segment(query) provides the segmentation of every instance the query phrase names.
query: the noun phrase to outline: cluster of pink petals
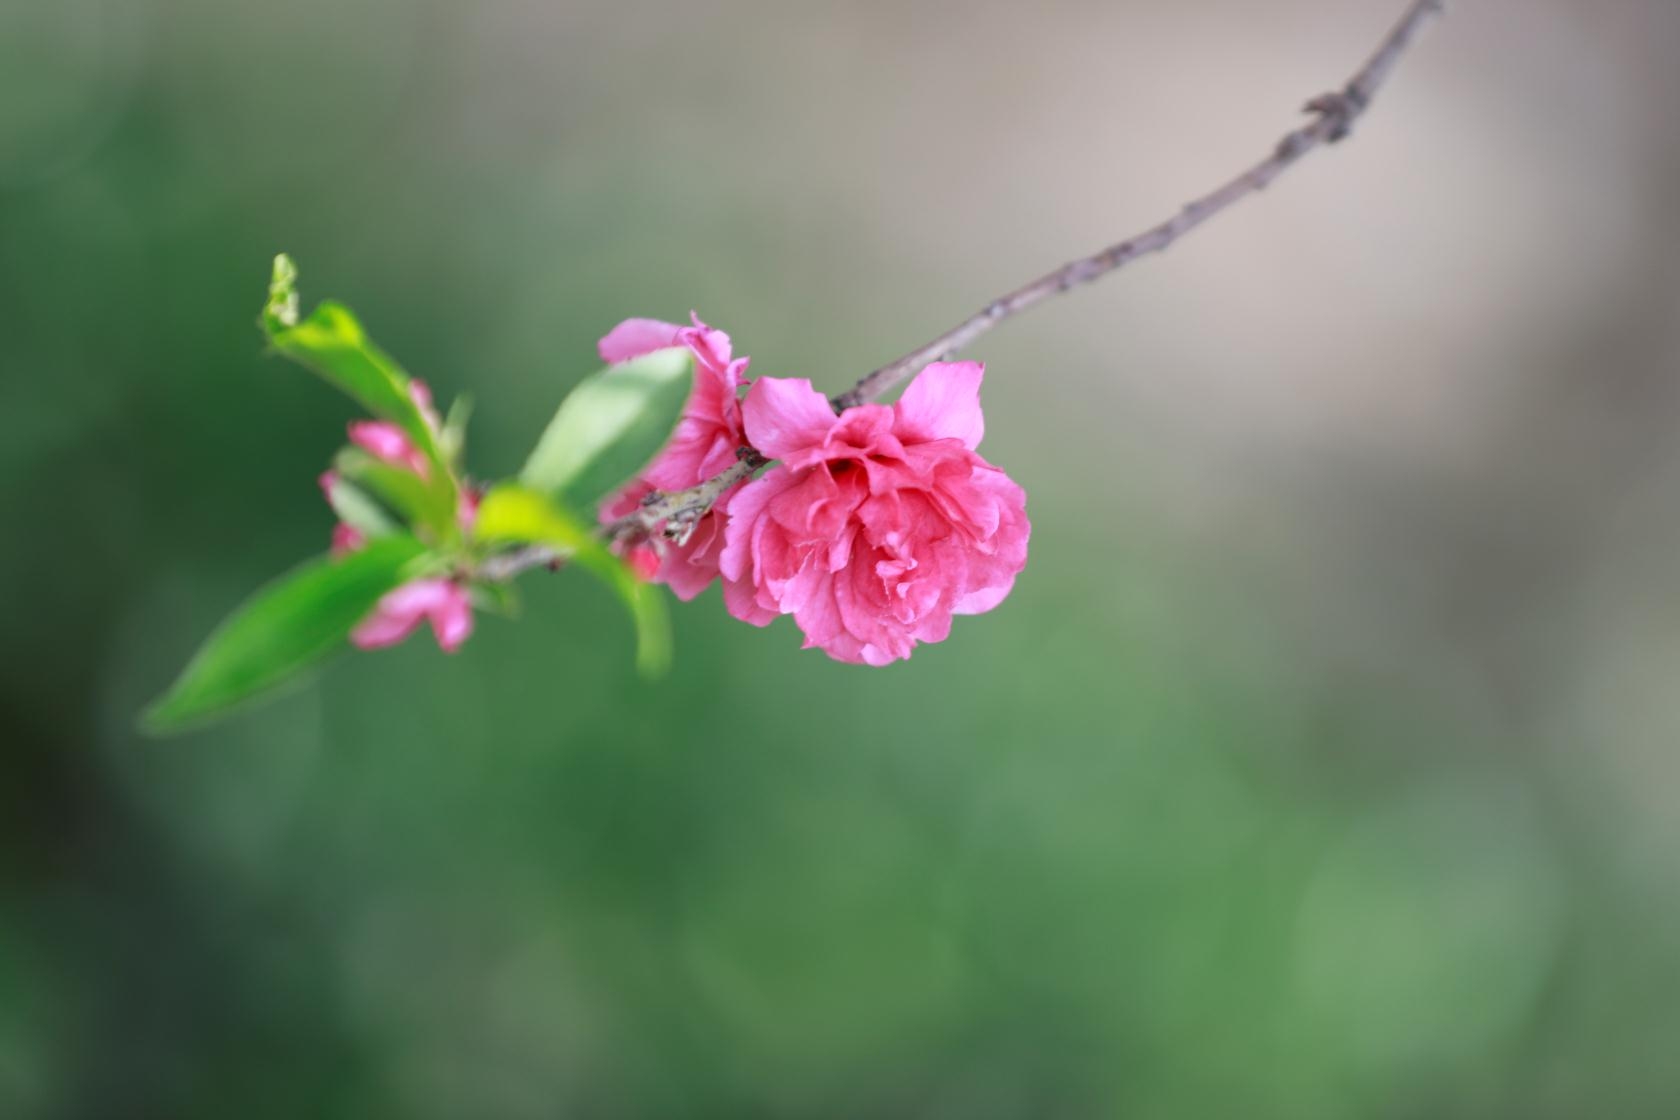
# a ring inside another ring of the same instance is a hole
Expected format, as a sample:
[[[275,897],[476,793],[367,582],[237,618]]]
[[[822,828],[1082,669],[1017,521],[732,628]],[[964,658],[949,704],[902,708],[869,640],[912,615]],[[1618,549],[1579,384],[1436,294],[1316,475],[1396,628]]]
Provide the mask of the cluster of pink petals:
[[[956,615],[986,612],[1004,600],[1025,563],[1030,529],[1021,488],[975,452],[985,428],[979,402],[980,364],[936,363],[925,368],[895,405],[863,404],[836,416],[827,399],[804,380],[760,378],[742,403],[745,434],[753,448],[780,463],[732,495],[720,565],[729,612],[757,626],[790,613],[812,646],[840,661],[878,665],[909,657],[916,643],[944,640]]]
[[[424,578],[410,581],[384,595],[372,613],[355,627],[351,634],[351,642],[361,649],[383,648],[403,641],[424,621],[428,621],[439,645],[445,652],[454,653],[472,632],[474,622],[468,591],[453,579]]]
[[[631,513],[650,490],[681,490],[696,486],[734,465],[745,438],[739,393],[749,358],[733,358],[729,335],[709,327],[694,314],[692,327],[648,319],[626,319],[599,341],[599,356],[610,365],[625,362],[664,348],[687,347],[696,359],[695,384],[682,416],[665,448],[635,483],[601,505],[603,522]],[[625,559],[646,579],[667,584],[680,599],[689,600],[701,593],[719,574],[718,562],[724,543],[723,527],[733,493],[724,493],[681,544],[639,544],[630,548]]]

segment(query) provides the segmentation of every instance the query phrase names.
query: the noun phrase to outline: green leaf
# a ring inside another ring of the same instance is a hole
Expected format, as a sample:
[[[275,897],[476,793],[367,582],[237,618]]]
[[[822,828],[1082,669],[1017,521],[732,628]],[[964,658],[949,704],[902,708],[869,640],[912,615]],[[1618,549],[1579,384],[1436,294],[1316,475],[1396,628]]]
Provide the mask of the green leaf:
[[[585,379],[564,399],[521,472],[520,479],[528,487],[555,496],[571,508],[588,508],[635,477],[663,447],[681,416],[694,384],[693,355],[685,348],[670,348],[603,370]]]
[[[276,687],[321,658],[343,647],[350,631],[375,606],[379,598],[424,568],[427,550],[416,538],[404,536],[371,541],[365,548],[340,559],[313,559],[255,593],[212,633],[170,689],[141,716],[142,727],[153,733],[175,732],[207,720]]]
[[[322,302],[307,318],[299,320],[299,297],[296,289],[297,269],[285,254],[277,256],[262,324],[274,349],[305,366],[361,403],[369,412],[399,426],[422,453],[441,467],[444,461],[435,435],[410,390],[410,378],[393,360],[370,341],[352,311],[333,301]]]
[[[438,441],[441,452],[453,469],[460,469],[465,443],[465,431],[473,409],[473,400],[468,394],[460,394],[454,398],[444,418]]]
[[[472,582],[468,589],[470,602],[474,610],[493,614],[510,619],[518,618],[523,608],[517,586],[511,582]]]
[[[327,499],[338,519],[369,538],[389,536],[398,532],[399,528],[379,502],[365,490],[335,471],[327,488]]]
[[[407,469],[387,463],[357,447],[345,447],[335,457],[333,469],[374,496],[412,524],[426,527],[442,543],[452,542],[459,532],[455,518],[456,498],[453,483],[435,471],[428,480]]]
[[[661,676],[670,665],[671,639],[664,597],[658,588],[641,580],[576,518],[544,495],[516,484],[504,484],[492,490],[482,499],[475,524],[475,536],[484,542],[546,545],[612,586],[631,613],[638,640],[637,666],[645,676]]]

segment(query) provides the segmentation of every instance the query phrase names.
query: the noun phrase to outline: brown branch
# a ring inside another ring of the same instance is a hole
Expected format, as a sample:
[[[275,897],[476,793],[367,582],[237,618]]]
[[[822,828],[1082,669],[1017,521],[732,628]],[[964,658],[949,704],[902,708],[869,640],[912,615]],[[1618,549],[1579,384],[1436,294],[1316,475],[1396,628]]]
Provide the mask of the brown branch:
[[[969,319],[915,350],[865,376],[853,388],[831,399],[836,412],[877,398],[934,361],[948,359],[1005,320],[1071,288],[1090,283],[1147,254],[1163,251],[1185,234],[1238,201],[1263,189],[1308,151],[1344,139],[1429,18],[1443,9],[1443,0],[1411,0],[1400,19],[1362,68],[1339,90],[1317,96],[1304,106],[1314,119],[1284,136],[1265,159],[1210,193],[1194,200],[1164,222],[1088,257],[1075,260],[995,300]],[[648,537],[662,531],[666,539],[683,541],[720,496],[768,462],[751,448],[741,448],[741,462],[697,486],[680,492],[651,492],[637,511],[601,527],[600,534],[609,539]],[[553,563],[559,557],[548,549],[526,548],[488,559],[479,569],[482,577],[504,579],[532,567]]]
[[[877,398],[934,361],[947,360],[1005,320],[1071,288],[1094,281],[1145,255],[1164,250],[1185,234],[1234,203],[1265,188],[1288,167],[1314,148],[1342,140],[1366,109],[1400,57],[1429,18],[1443,8],[1442,0],[1414,0],[1368,61],[1341,90],[1314,97],[1305,107],[1316,119],[1284,136],[1265,159],[1210,193],[1192,201],[1166,221],[1088,257],[1075,260],[995,300],[956,327],[864,377],[853,388],[831,400],[837,411]]]
[[[742,447],[740,451],[740,461],[723,472],[690,489],[674,492],[653,491],[646,496],[637,510],[602,527],[601,534],[609,539],[633,533],[649,534],[663,523],[665,537],[681,544],[686,540],[699,520],[727,490],[748,478],[768,461],[751,448]]]

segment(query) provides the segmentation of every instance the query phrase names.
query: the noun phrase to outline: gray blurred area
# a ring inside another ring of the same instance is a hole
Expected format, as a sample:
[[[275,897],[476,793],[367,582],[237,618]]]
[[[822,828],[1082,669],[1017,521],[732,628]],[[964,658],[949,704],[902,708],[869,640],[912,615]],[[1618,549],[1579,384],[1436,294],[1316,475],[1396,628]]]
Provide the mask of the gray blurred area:
[[[700,311],[765,373],[839,389],[1039,272],[1152,224],[1268,150],[1306,99],[1345,80],[1401,9],[1398,0],[698,3],[344,0],[0,0],[0,1102],[0,1117],[1366,1117],[1659,1118],[1680,1114],[1680,255],[1680,6],[1669,0],[1460,0],[1405,60],[1354,135],[1172,248],[986,337],[986,453],[1028,489],[1033,558],[1010,600],[897,667],[865,671],[801,651],[791,624],[758,631],[729,619],[716,592],[676,609],[677,669],[658,685],[638,680],[618,607],[585,580],[532,575],[522,621],[488,620],[453,659],[424,642],[341,660],[310,684],[211,730],[161,742],[138,737],[132,718],[248,589],[326,545],[331,519],[312,480],[341,442],[350,407],[304,373],[263,356],[254,321],[275,251],[297,257],[306,302],[335,295],[439,394],[477,397],[468,458],[483,478],[510,473],[615,321]]]

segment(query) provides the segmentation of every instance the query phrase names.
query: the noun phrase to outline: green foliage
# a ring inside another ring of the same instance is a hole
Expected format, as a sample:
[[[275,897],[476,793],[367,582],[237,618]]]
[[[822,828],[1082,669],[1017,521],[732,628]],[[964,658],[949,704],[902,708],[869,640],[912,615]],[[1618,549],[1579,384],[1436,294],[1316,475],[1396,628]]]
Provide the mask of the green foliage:
[[[669,624],[662,593],[639,579],[569,508],[573,499],[594,500],[628,481],[666,443],[693,386],[693,359],[685,349],[662,351],[587,378],[562,404],[524,470],[525,486],[508,483],[487,495],[469,541],[461,525],[461,465],[471,401],[458,397],[441,424],[415,396],[411,379],[369,340],[353,313],[337,303],[325,303],[300,320],[296,266],[283,254],[277,257],[261,323],[275,350],[313,370],[380,418],[400,428],[424,457],[411,465],[389,462],[353,445],[337,454],[326,496],[338,518],[368,539],[364,548],[341,559],[313,561],[256,594],[213,633],[171,689],[144,714],[142,722],[151,732],[169,732],[209,719],[277,686],[345,643],[347,636],[387,592],[426,570],[448,570],[468,586],[473,608],[511,617],[519,612],[518,594],[508,581],[517,567],[489,573],[498,548],[541,545],[600,579],[617,593],[635,621],[638,669],[650,676],[664,673],[671,657]]]
[[[412,394],[409,375],[369,340],[358,320],[347,307],[332,301],[322,303],[307,317],[298,322],[297,270],[287,255],[276,257],[268,301],[261,321],[274,349],[305,366],[361,403],[370,413],[396,424],[434,465],[442,469],[446,464],[438,440]]]
[[[382,505],[361,486],[348,480],[342,473],[337,471],[326,487],[327,501],[340,520],[369,538],[388,536],[398,531],[398,527]]]
[[[543,545],[607,582],[618,594],[632,616],[638,640],[637,667],[647,676],[663,675],[669,665],[672,647],[663,591],[641,580],[572,515],[546,496],[516,484],[505,484],[490,491],[481,502],[474,534],[485,542]]]
[[[384,462],[357,447],[345,447],[335,457],[333,469],[382,502],[412,524],[425,530],[428,538],[437,541],[453,541],[460,535],[456,515],[457,497],[455,483],[436,470],[425,480],[410,471]]]
[[[465,394],[460,394],[452,401],[443,421],[438,437],[438,443],[443,456],[452,469],[459,470],[465,446],[465,431],[473,409],[473,399]]]
[[[680,417],[694,383],[693,356],[685,349],[672,347],[599,372],[581,382],[561,404],[520,473],[521,482],[532,488],[553,495],[572,508],[588,507],[635,477],[663,447]]]
[[[213,632],[171,688],[143,716],[143,726],[154,732],[174,732],[216,716],[273,688],[343,646],[351,629],[374,607],[380,597],[412,577],[425,565],[426,548],[411,536],[395,536],[369,542],[365,548],[341,558],[316,558],[258,591]]]

